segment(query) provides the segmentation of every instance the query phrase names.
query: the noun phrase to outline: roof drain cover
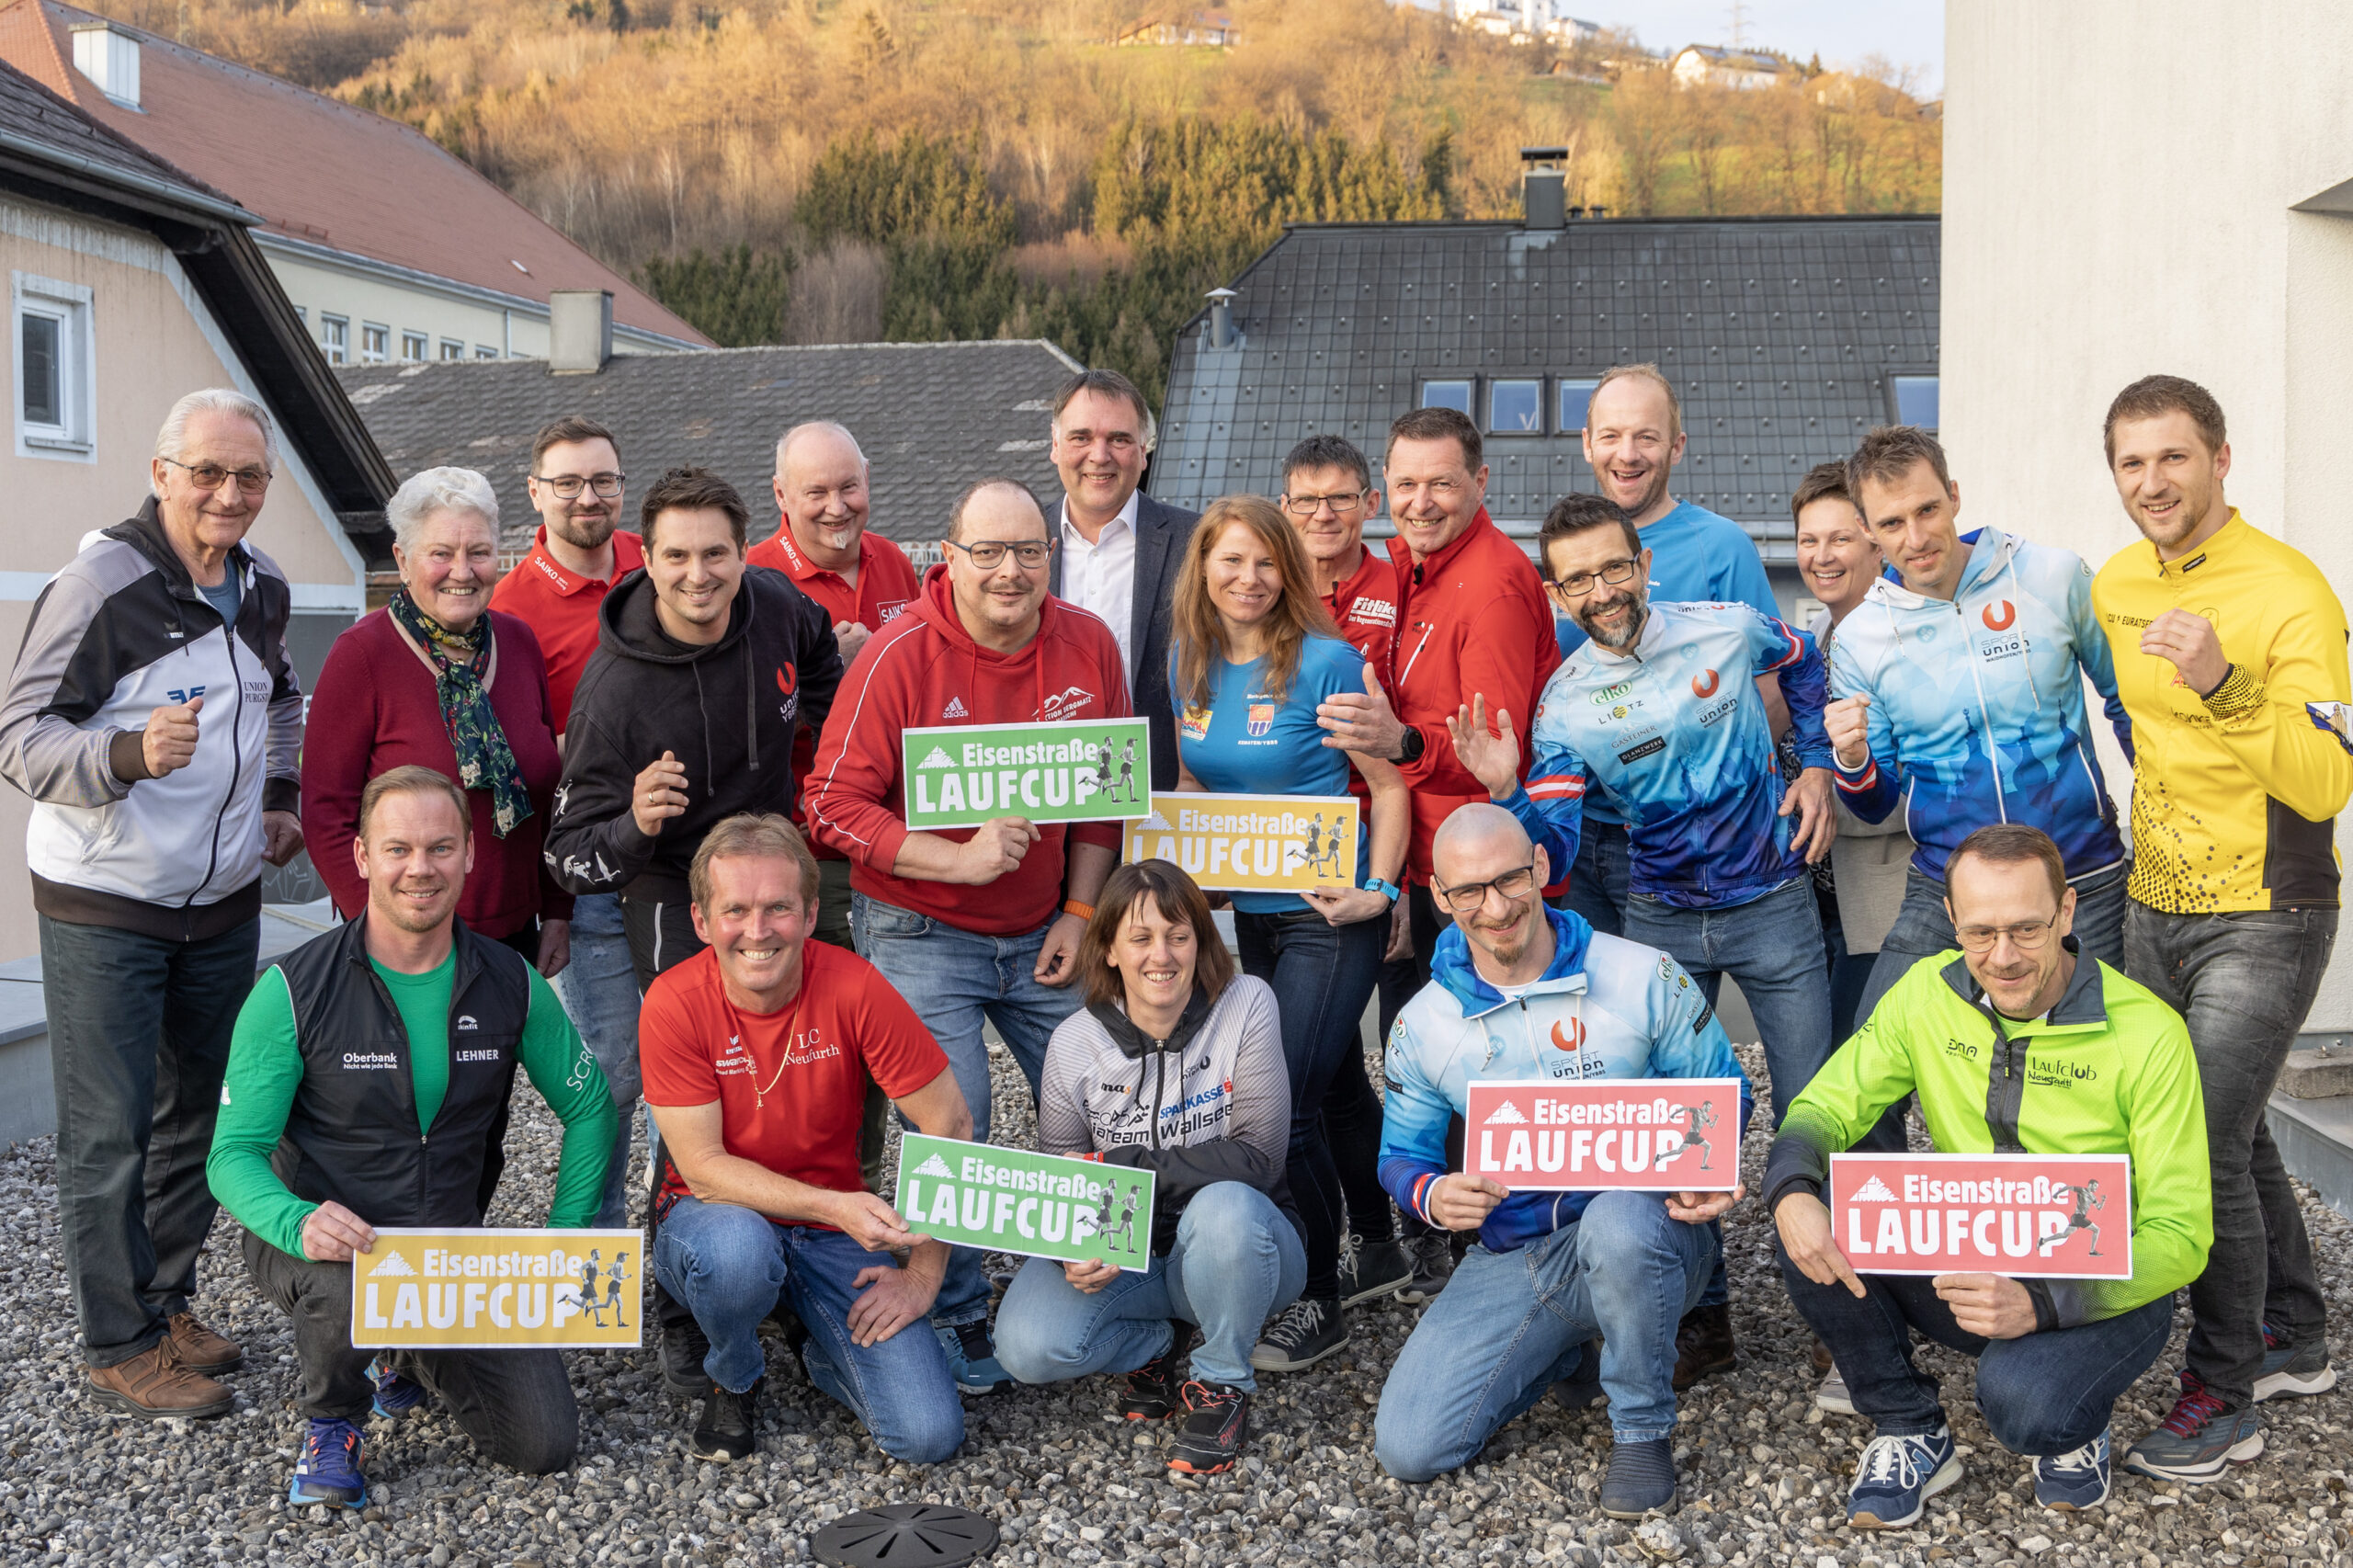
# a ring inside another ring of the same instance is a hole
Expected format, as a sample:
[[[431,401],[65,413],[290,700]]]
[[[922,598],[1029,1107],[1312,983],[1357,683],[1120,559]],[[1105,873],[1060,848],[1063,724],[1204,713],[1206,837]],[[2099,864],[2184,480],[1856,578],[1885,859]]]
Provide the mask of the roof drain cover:
[[[1000,1539],[997,1526],[986,1517],[966,1509],[928,1504],[900,1504],[854,1513],[823,1528],[811,1542],[818,1561],[842,1568],[961,1568],[995,1550]]]

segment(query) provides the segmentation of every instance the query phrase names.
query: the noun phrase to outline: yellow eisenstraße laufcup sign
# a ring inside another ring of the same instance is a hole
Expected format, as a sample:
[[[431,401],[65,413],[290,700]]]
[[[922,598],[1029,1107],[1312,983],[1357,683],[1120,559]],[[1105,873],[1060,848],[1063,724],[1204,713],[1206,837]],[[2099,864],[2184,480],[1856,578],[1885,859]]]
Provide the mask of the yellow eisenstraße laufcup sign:
[[[1221,891],[1304,892],[1321,886],[1355,887],[1360,816],[1354,798],[1154,792],[1149,815],[1125,824],[1123,856],[1128,862],[1157,858],[1176,862],[1201,888]]]
[[[357,1348],[453,1349],[545,1346],[584,1348],[641,1346],[642,1283],[646,1266],[642,1234],[638,1230],[493,1228],[448,1230],[379,1228],[374,1249],[352,1259],[351,1344]]]

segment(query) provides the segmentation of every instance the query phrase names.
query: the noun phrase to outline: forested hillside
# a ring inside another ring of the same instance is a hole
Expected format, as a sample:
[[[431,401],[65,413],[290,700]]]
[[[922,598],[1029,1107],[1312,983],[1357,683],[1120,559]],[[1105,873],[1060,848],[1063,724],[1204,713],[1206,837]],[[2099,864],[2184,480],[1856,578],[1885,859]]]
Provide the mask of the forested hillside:
[[[1495,217],[1518,212],[1518,148],[1545,142],[1571,147],[1570,201],[1621,213],[1934,210],[1939,197],[1938,125],[1888,71],[1792,71],[1790,85],[1767,91],[1681,90],[1613,39],[1565,60],[1379,0],[1234,0],[1235,49],[1111,47],[1109,37],[1152,12],[1136,0],[752,0],[732,6],[683,0],[422,0],[361,6],[336,0],[83,0],[91,7],[414,122],[724,343],[1048,335],[1083,361],[1116,365],[1156,391],[1174,329],[1290,219]]]

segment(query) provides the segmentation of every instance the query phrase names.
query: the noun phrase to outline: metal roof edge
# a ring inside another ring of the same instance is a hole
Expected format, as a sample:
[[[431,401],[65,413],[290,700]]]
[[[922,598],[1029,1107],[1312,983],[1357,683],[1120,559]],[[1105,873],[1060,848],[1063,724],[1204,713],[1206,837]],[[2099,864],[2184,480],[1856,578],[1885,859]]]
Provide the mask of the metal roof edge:
[[[207,195],[188,185],[159,176],[149,176],[61,148],[53,143],[0,130],[0,151],[13,152],[59,170],[105,184],[119,191],[137,194],[183,214],[195,214],[218,222],[249,228],[261,222],[259,216],[234,202]]]
[[[1040,347],[1075,372],[1086,369],[1057,345],[1044,338],[1011,339],[990,338],[914,341],[877,341],[835,344],[794,345],[752,345],[693,349],[696,358],[708,359],[739,355],[891,350],[944,350],[986,347]],[[520,358],[494,360],[430,361],[435,369],[464,366],[479,370],[490,367],[541,364],[538,359]],[[415,366],[389,363],[337,367],[338,370],[399,372]],[[653,358],[641,356],[616,356],[616,360],[635,358]]]

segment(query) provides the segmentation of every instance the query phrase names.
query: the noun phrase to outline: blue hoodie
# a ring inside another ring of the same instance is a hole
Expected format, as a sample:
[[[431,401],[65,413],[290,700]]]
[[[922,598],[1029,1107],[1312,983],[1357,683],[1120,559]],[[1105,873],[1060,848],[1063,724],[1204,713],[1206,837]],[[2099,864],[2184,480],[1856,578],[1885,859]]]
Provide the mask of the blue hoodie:
[[[1672,958],[1654,949],[1594,932],[1581,915],[1547,907],[1556,951],[1543,976],[1511,1001],[1477,973],[1462,930],[1451,926],[1440,936],[1433,956],[1432,981],[1399,1014],[1389,1039],[1380,1180],[1400,1207],[1430,1221],[1426,1197],[1438,1177],[1448,1173],[1446,1139],[1449,1119],[1463,1113],[1469,1082],[1541,1079],[1740,1078],[1742,1129],[1745,1127],[1755,1101],[1728,1039],[1699,988]],[[1494,1209],[1480,1232],[1481,1243],[1494,1253],[1515,1249],[1579,1219],[1591,1194],[1549,1191],[1517,1193]]]

